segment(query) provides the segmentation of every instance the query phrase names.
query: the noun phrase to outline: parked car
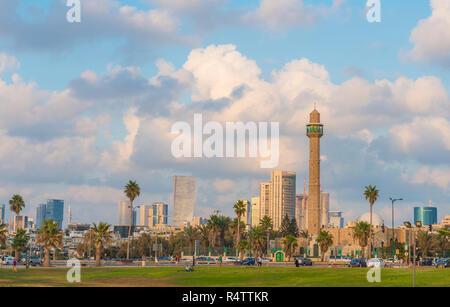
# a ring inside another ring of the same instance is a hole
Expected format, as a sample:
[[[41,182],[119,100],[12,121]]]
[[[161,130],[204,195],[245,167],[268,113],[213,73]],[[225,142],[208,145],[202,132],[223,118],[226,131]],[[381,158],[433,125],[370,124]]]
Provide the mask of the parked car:
[[[302,257],[295,258],[298,260],[300,266],[312,266],[313,263],[311,259]]]
[[[420,265],[423,266],[432,266],[433,264],[433,258],[424,258],[420,261]]]
[[[386,265],[385,261],[383,259],[379,258],[371,258],[367,263],[367,267],[373,267],[384,268]]]
[[[329,259],[329,264],[337,263],[340,264],[346,264],[350,263],[351,259],[350,257],[346,256],[330,256]]]
[[[165,257],[157,257],[157,261],[160,262],[171,262],[173,261],[171,257],[163,256]]]
[[[6,256],[3,261],[3,264],[6,265],[13,265],[14,257],[10,256]]]
[[[449,268],[450,266],[450,258],[441,258],[443,259],[439,259],[436,263],[435,268]]]
[[[230,263],[235,262],[239,262],[239,258],[235,257],[227,257],[222,261],[225,262]]]
[[[261,258],[262,262],[272,262],[272,259],[270,258],[262,258],[262,260]]]
[[[211,257],[203,256],[198,256],[200,257],[196,257],[196,262],[201,263],[211,263],[215,262],[215,259]]]
[[[357,267],[367,267],[367,263],[365,258],[353,258],[348,265],[348,267],[352,267],[350,268]]]
[[[257,260],[253,257],[249,257],[241,261],[241,265],[255,265],[256,261]]]

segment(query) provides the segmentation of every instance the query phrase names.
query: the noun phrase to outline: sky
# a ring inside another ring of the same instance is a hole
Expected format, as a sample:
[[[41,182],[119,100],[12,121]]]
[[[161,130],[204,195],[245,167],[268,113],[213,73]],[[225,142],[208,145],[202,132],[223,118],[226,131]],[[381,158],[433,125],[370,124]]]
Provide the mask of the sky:
[[[439,220],[450,212],[450,0],[381,0],[381,22],[368,23],[366,0],[81,0],[81,22],[68,23],[66,16],[69,9],[64,0],[0,0],[0,203],[7,203],[14,193],[22,194],[26,204],[24,214],[35,217],[36,207],[50,198],[64,199],[72,208],[72,220],[87,223],[102,221],[117,223],[118,200],[123,199],[123,186],[132,178],[141,186],[141,196],[135,201],[137,205],[163,201],[169,204],[169,213],[173,215],[172,176],[188,175],[197,177],[196,216],[208,217],[215,209],[231,216],[234,201],[259,195],[259,182],[270,180],[270,169],[260,169],[259,158],[207,159],[176,159],[171,155],[172,125],[178,121],[193,122],[194,113],[201,113],[205,121],[280,122],[280,169],[297,172],[297,191],[301,194],[307,170],[308,140],[305,134],[305,125],[316,102],[326,130],[321,142],[321,188],[330,194],[330,209],[343,211],[346,222],[368,211],[368,203],[363,197],[364,186],[371,184],[379,187],[380,197],[373,209],[391,225],[391,205],[388,197],[402,197],[404,201],[396,203],[396,225],[413,218],[413,206],[428,205],[429,199],[437,207]]]

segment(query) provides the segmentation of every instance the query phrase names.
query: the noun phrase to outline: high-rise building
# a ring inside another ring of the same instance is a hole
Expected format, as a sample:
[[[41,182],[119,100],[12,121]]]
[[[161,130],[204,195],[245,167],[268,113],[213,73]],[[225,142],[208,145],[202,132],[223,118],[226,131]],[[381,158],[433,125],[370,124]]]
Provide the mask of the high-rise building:
[[[5,206],[4,204],[0,204],[0,224],[5,224]]]
[[[202,226],[207,224],[207,219],[202,217],[193,217],[193,218],[190,223],[190,226],[195,227]]]
[[[274,230],[278,230],[281,226],[284,217],[287,215],[289,219],[295,218],[296,196],[296,172],[280,171],[272,171],[271,176],[271,184],[270,203],[270,207],[269,212],[273,222],[273,226]]]
[[[270,216],[270,203],[271,183],[269,182],[263,182],[261,183],[260,184],[260,219],[264,217],[265,216]]]
[[[306,217],[305,219],[306,211],[306,202],[307,196],[304,195],[306,194],[297,194],[296,197],[296,203],[295,216],[298,228],[301,229],[305,229],[306,227],[305,223]]]
[[[426,207],[427,206],[421,207],[414,207],[414,222],[416,223],[419,221],[425,226],[436,224],[437,224],[437,208],[431,206],[431,202],[430,201],[430,206]]]
[[[258,226],[261,218],[262,218],[260,215],[261,211],[260,204],[260,197],[252,197],[251,200],[251,223],[252,227],[254,227]]]
[[[182,176],[174,176],[173,183],[173,191],[174,203],[173,222],[174,226],[183,226],[186,222],[190,222],[194,215],[194,208],[196,196],[196,180],[194,177]]]
[[[158,226],[167,225],[168,223],[168,205],[164,203],[160,202],[156,203],[152,203],[152,215],[150,216],[151,222],[150,227],[154,227]]]
[[[321,224],[320,215],[320,139],[323,135],[323,126],[320,122],[320,114],[315,108],[310,114],[310,119],[307,125],[307,135],[310,140],[309,167],[309,186],[307,212],[308,210],[308,231],[314,236],[319,234]]]
[[[47,217],[45,217],[46,211],[46,204],[39,204],[36,209],[36,220],[35,224],[36,228],[41,228],[43,224],[43,220]]]
[[[338,211],[329,211],[328,215],[329,217],[329,221],[328,226],[334,228],[343,228],[344,226],[344,219],[342,216],[342,212]]]
[[[129,200],[120,200],[118,203],[118,225],[130,225],[130,211],[131,209]],[[132,225],[136,225],[136,212],[137,211],[133,210],[132,215]]]
[[[27,216],[15,215],[14,214],[13,221],[13,225],[12,230],[14,233],[18,231],[19,229],[23,229],[27,228],[28,218]]]
[[[244,213],[241,217],[241,222],[244,222],[246,226],[247,225],[250,224],[251,226],[252,221],[252,217],[251,210],[252,210],[251,206],[251,202],[250,202],[247,200],[242,200],[244,204],[245,208],[246,209]]]
[[[152,213],[153,209],[152,205],[141,205],[140,208],[140,218],[139,216],[140,222],[139,226],[147,226],[147,228],[150,224],[150,216]]]
[[[329,193],[322,192],[321,194],[320,201],[320,211],[321,227],[327,227],[327,226],[329,222]]]
[[[63,220],[64,212],[64,200],[49,199],[47,201],[45,215],[45,220],[52,219],[57,223],[59,224],[59,229],[62,229]]]

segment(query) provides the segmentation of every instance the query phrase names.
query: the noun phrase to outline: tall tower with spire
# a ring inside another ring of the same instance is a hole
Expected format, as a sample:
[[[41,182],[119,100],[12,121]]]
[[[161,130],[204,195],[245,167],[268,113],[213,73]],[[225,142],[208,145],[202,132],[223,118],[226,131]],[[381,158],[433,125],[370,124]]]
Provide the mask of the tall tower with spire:
[[[315,236],[319,234],[321,225],[320,216],[320,196],[321,192],[320,183],[320,139],[323,135],[323,126],[320,122],[320,114],[315,108],[310,114],[310,119],[307,125],[307,135],[310,140],[309,170],[309,183],[308,202],[307,211],[308,229],[309,233]]]

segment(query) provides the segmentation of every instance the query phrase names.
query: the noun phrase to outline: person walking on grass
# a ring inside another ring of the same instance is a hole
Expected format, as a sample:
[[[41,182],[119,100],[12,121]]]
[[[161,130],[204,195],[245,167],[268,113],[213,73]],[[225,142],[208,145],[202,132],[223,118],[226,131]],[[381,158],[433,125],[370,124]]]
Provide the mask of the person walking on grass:
[[[261,267],[262,265],[262,258],[260,257],[259,256],[257,261],[258,263],[258,267]]]
[[[17,272],[17,263],[15,258],[13,261],[13,271],[16,272]]]

